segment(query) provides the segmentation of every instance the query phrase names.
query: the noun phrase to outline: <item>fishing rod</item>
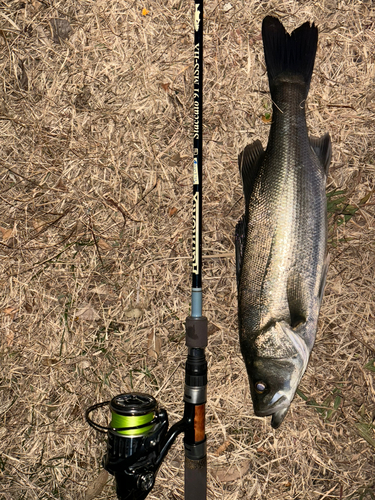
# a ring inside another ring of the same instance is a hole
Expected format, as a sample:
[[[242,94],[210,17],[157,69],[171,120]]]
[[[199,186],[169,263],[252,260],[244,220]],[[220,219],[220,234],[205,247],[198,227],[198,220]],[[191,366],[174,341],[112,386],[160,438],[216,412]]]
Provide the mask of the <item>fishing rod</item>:
[[[206,498],[207,480],[206,440],[205,431],[205,407],[207,392],[207,365],[205,357],[205,348],[207,344],[207,318],[202,315],[202,179],[203,139],[202,128],[203,106],[203,0],[195,0],[194,31],[194,136],[193,145],[194,149],[193,164],[193,227],[192,248],[193,252],[192,265],[192,289],[191,316],[186,319],[186,344],[188,348],[188,356],[185,373],[185,414],[190,413],[194,414],[194,424],[189,433],[185,433],[185,500],[201,500]]]
[[[191,316],[186,317],[186,344],[188,351],[185,367],[184,411],[183,418],[168,430],[168,416],[166,410],[158,408],[156,400],[150,395],[136,392],[117,395],[110,401],[95,404],[86,410],[86,420],[95,430],[107,434],[107,452],[103,460],[103,467],[115,477],[117,495],[119,500],[144,500],[154,486],[156,474],[164,458],[178,435],[184,432],[185,464],[185,500],[206,500],[207,472],[205,422],[205,407],[207,391],[207,365],[205,357],[205,348],[207,344],[207,318],[202,315],[202,137],[203,93],[203,0],[195,0],[194,19],[194,109],[193,198],[192,271]],[[110,425],[101,425],[92,419],[91,413],[108,406],[111,413]]]

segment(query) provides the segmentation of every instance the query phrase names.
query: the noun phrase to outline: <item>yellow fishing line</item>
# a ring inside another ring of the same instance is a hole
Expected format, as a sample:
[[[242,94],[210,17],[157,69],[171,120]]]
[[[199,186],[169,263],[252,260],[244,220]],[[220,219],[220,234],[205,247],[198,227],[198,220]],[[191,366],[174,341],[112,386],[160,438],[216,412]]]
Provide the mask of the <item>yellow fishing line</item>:
[[[112,412],[111,427],[116,428],[128,428],[137,426],[145,424],[152,421],[154,417],[154,413],[149,413],[145,415],[139,416],[125,416]],[[116,431],[120,434],[124,435],[133,436],[140,435],[145,433],[152,428],[152,425],[146,426],[139,429],[133,429],[121,431]]]

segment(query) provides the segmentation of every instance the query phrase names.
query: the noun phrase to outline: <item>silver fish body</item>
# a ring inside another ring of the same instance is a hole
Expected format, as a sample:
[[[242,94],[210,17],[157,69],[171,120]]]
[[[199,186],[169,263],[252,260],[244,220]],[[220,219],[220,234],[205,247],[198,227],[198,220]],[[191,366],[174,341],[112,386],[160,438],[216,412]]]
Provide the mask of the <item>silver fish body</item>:
[[[325,186],[331,155],[331,142],[328,134],[318,139],[308,137],[305,113],[305,104],[313,68],[317,43],[317,28],[306,23],[289,35],[277,19],[267,16],[263,22],[263,40],[273,106],[272,122],[267,147],[264,152],[260,140],[247,146],[238,158],[245,196],[245,214],[236,227],[236,245],[240,344],[248,374],[255,413],[260,416],[272,415],[271,426],[278,428],[285,416],[306,368],[315,339],[320,306],[324,290],[328,261],[326,254],[327,222]]]

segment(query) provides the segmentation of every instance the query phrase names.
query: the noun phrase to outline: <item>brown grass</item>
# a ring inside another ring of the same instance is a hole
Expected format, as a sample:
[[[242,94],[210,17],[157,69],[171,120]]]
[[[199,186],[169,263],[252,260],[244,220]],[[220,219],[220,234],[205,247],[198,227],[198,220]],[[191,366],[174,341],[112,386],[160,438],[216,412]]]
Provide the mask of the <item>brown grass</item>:
[[[35,0],[23,2],[7,0],[0,5],[1,106],[0,111],[0,276],[1,366],[0,433],[0,498],[5,500],[38,499],[83,499],[88,485],[99,475],[105,443],[84,421],[84,411],[89,405],[130,389],[154,394],[175,422],[182,416],[184,346],[184,319],[189,314],[192,166],[192,91],[193,3],[185,0],[111,1]],[[280,500],[375,499],[374,430],[370,428],[375,409],[375,373],[363,367],[375,357],[374,232],[374,198],[362,199],[375,189],[375,88],[375,10],[371,1],[330,0],[282,1],[233,0],[229,2],[207,1],[205,6],[204,201],[204,312],[217,329],[208,339],[209,380],[207,414],[209,498],[235,500],[243,498]],[[339,395],[339,407],[328,415],[297,396],[280,431],[272,430],[268,421],[254,416],[238,340],[233,231],[244,207],[236,157],[245,145],[259,137],[265,145],[269,128],[260,118],[271,107],[260,36],[261,21],[266,14],[278,15],[289,30],[310,19],[320,28],[319,48],[308,103],[308,124],[312,135],[332,134],[333,154],[328,190],[346,188],[348,203],[360,208],[346,225],[337,225],[338,216],[332,217],[331,263],[316,345],[300,389],[311,401],[332,406]],[[162,467],[150,499],[183,499],[183,447],[179,439]],[[72,28],[64,41],[52,36],[56,18],[67,19]],[[115,498],[112,479],[97,498]],[[152,341],[157,352],[159,340],[162,346],[157,359],[148,347]],[[150,12],[142,17],[143,6]]]

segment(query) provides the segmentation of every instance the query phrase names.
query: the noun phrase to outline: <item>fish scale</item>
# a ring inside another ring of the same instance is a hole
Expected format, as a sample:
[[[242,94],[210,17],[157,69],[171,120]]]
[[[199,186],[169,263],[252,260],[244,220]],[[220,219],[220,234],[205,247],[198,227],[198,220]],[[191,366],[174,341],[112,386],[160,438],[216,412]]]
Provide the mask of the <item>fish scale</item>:
[[[259,140],[247,146],[238,158],[245,199],[245,214],[236,227],[236,255],[240,344],[248,374],[255,413],[260,416],[272,415],[271,425],[276,428],[284,419],[306,367],[315,339],[318,319],[328,265],[326,253],[327,223],[325,185],[331,154],[331,143],[328,133],[318,139],[309,137],[306,123],[305,108],[315,57],[318,33],[316,26],[305,23],[288,36],[278,19],[268,16],[263,21],[262,34],[273,107],[272,120],[267,148],[264,152]]]

